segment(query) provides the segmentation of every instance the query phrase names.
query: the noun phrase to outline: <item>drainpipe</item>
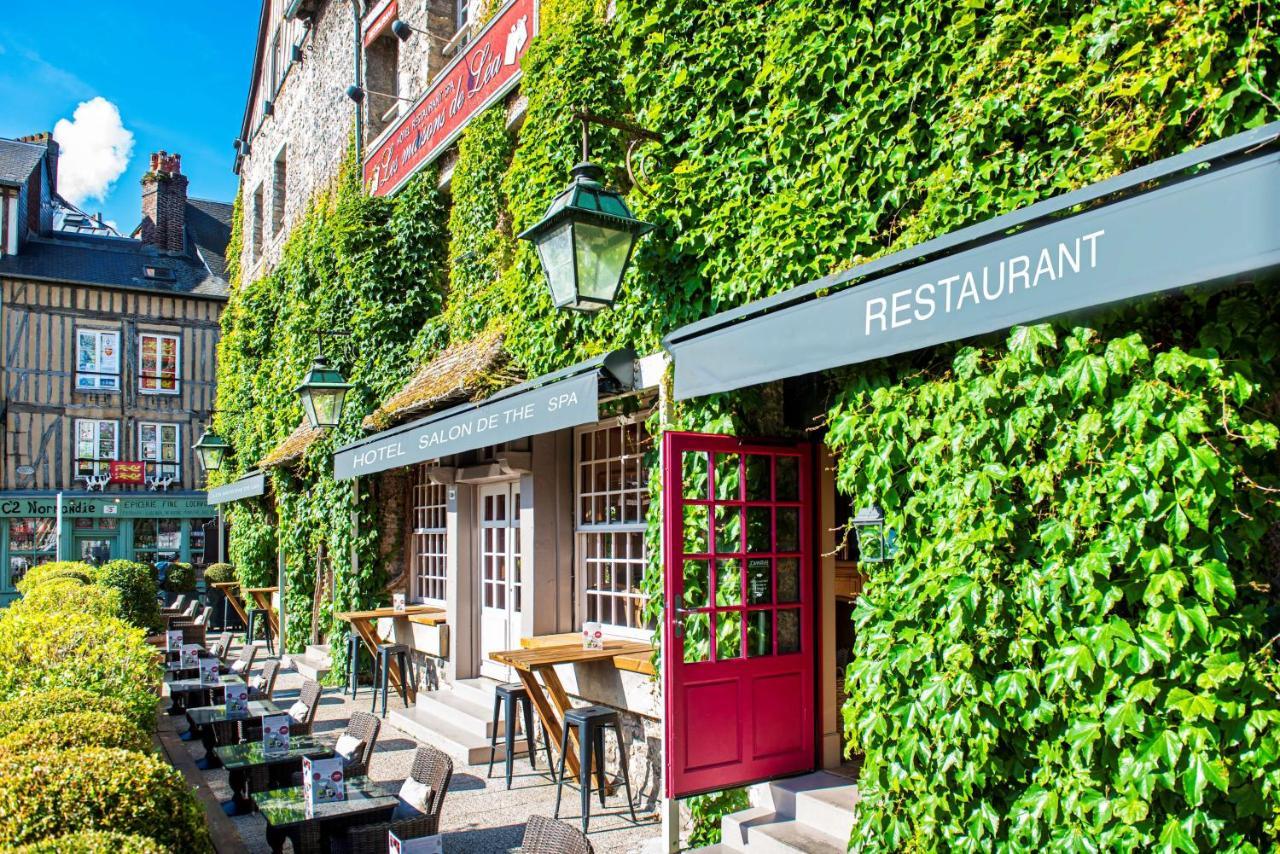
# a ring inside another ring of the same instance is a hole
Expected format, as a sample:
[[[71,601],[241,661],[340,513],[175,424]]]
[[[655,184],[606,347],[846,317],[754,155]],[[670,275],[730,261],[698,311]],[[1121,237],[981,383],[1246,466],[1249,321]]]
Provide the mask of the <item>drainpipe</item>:
[[[362,13],[360,7],[360,0],[350,0],[353,18],[354,85],[363,88],[362,73]],[[357,100],[354,105],[355,109],[355,140],[358,161],[362,161],[363,157],[362,106]]]

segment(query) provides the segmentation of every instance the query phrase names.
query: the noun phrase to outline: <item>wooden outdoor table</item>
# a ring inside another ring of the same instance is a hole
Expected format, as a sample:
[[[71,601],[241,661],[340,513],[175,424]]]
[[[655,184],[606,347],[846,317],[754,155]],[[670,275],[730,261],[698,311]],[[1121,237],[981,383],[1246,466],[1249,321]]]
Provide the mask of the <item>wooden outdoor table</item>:
[[[337,618],[351,623],[353,629],[362,640],[376,663],[378,655],[378,647],[382,640],[377,633],[377,620],[387,618],[408,618],[417,616],[438,615],[442,621],[446,612],[437,607],[425,605],[407,605],[404,610],[397,611],[392,606],[369,610],[337,613]],[[395,658],[391,656],[388,669],[389,681],[398,692],[403,687],[411,703],[416,701],[416,688],[412,685],[404,685],[398,662]]]
[[[272,595],[278,592],[279,587],[265,587],[261,588],[246,588],[244,592],[252,596],[255,606],[266,610],[271,628],[274,637],[280,638],[279,616],[272,604]],[[246,627],[248,621],[246,616]]]
[[[227,601],[229,601],[233,609],[237,614],[245,627],[247,628],[248,624],[248,616],[244,603],[237,597],[233,591],[240,586],[238,582],[233,581],[229,582],[219,582],[213,583],[210,585],[223,593]],[[269,593],[267,599],[269,606],[270,600]]]
[[[554,668],[558,665],[611,660],[619,656],[651,652],[651,645],[645,642],[618,640],[605,640],[605,649],[593,650],[583,649],[581,642],[491,652],[489,656],[491,660],[514,668],[555,748],[559,750],[564,728],[564,714],[573,706]],[[566,767],[583,785],[582,770],[579,765],[576,733],[571,732],[569,749],[565,757]],[[541,675],[543,685],[539,685],[536,675]],[[531,644],[536,644],[538,639],[528,639]]]

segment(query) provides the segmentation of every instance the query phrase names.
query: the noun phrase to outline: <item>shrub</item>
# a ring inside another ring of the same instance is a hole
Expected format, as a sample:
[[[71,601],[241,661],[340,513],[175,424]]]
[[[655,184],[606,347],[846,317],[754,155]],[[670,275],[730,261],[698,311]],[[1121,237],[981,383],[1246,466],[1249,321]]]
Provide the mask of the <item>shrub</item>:
[[[97,572],[99,584],[120,591],[122,614],[124,620],[150,633],[158,632],[163,628],[157,598],[157,588],[152,568],[146,564],[123,560],[116,560],[104,564]]]
[[[194,567],[190,563],[182,562],[171,562],[167,569],[164,587],[167,592],[174,593],[189,593],[195,591],[196,583]]]
[[[16,587],[19,592],[25,593],[46,582],[55,579],[74,579],[85,585],[94,580],[95,572],[94,568],[85,563],[72,561],[50,562],[28,570],[21,581],[17,583]]]
[[[16,753],[54,749],[77,749],[89,747],[119,748],[141,752],[151,752],[152,738],[133,721],[120,714],[104,714],[93,711],[69,711],[41,719],[29,721],[0,739],[0,753]]]
[[[127,707],[127,716],[148,728],[153,724],[161,673],[157,650],[146,642],[144,633],[118,619],[71,612],[59,612],[54,620],[48,613],[18,608],[0,615],[0,700],[7,700],[28,692],[57,687],[82,688],[99,695],[117,698]]]
[[[48,612],[81,612],[97,616],[121,617],[120,591],[95,584],[84,584],[75,578],[63,577],[51,579],[33,588],[10,607]]]
[[[83,831],[12,848],[13,854],[166,854],[165,849],[152,839],[140,835],[101,831]]]
[[[206,585],[210,585],[214,583],[223,583],[235,581],[235,574],[234,567],[228,563],[216,563],[207,567],[204,573],[204,578]]]
[[[76,712],[93,712],[109,715],[131,717],[132,713],[127,704],[116,698],[103,696],[81,688],[67,688],[59,687],[25,694],[0,703],[0,739],[5,737],[21,728],[29,722],[42,720],[53,716]]]
[[[15,845],[45,839],[70,827],[148,836],[167,851],[207,852],[212,850],[202,811],[179,771],[153,756],[128,750],[94,747],[72,751],[47,750],[0,756],[0,845]]]

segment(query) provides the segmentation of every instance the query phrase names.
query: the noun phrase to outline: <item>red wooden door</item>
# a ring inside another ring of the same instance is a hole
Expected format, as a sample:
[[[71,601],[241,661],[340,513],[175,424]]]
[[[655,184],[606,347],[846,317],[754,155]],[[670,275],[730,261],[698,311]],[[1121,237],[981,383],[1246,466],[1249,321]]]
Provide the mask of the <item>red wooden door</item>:
[[[672,432],[663,435],[665,612],[664,625],[664,692],[666,740],[666,791],[671,798],[744,784],[812,769],[815,763],[814,632],[811,517],[810,447],[754,443],[730,437]]]

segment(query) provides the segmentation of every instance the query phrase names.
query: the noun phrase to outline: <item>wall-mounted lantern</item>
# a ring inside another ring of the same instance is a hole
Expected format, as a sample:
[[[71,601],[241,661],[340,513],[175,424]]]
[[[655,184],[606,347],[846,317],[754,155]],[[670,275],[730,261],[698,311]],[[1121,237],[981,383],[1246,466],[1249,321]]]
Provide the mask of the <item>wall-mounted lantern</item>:
[[[517,236],[534,244],[556,308],[593,312],[613,305],[638,238],[652,230],[654,226],[634,218],[620,193],[603,187],[603,170],[589,162],[589,123],[601,124],[623,130],[645,140],[659,140],[657,134],[630,124],[579,113],[582,124],[582,161],[572,168],[573,183],[554,199],[541,220]]]
[[[231,446],[225,440],[212,431],[211,427],[208,427],[193,446],[202,469],[207,472],[217,471],[221,470]]]
[[[352,386],[348,383],[338,369],[330,364],[324,352],[324,338],[328,336],[348,337],[350,331],[340,330],[320,333],[320,351],[302,382],[295,390],[301,398],[307,418],[313,429],[329,429],[337,426],[340,421],[346,394]]]
[[[860,562],[880,563],[892,560],[898,552],[896,531],[886,529],[884,512],[880,507],[873,505],[859,509],[850,522],[856,534]]]

